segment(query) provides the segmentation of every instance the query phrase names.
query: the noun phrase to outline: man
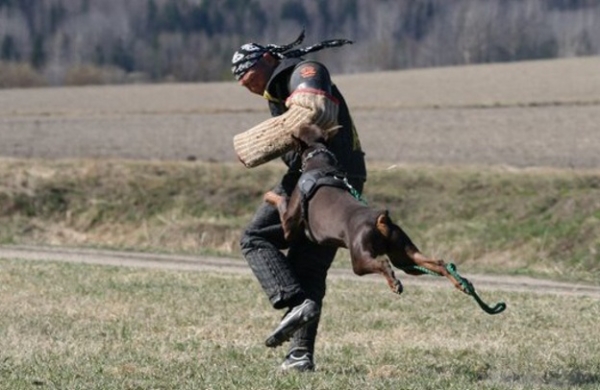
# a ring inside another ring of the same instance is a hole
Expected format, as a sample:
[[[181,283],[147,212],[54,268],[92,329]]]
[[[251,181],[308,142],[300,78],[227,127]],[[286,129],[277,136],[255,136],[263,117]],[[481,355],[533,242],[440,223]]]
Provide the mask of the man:
[[[365,160],[355,128],[342,94],[332,82],[327,68],[319,62],[301,59],[303,55],[329,47],[341,46],[352,42],[345,40],[330,40],[305,48],[291,50],[304,39],[304,30],[295,42],[284,46],[249,43],[242,46],[232,57],[232,72],[239,83],[253,93],[264,96],[267,100],[273,117],[234,137],[234,146],[241,161],[249,168],[281,156],[288,169],[279,184],[272,191],[290,196],[301,174],[301,156],[291,149],[292,141],[291,135],[304,123],[314,123],[325,129],[336,129],[329,132],[328,147],[337,157],[341,170],[346,172],[349,183],[361,194],[366,177]],[[336,248],[320,246],[303,237],[291,243],[285,242],[277,209],[263,201],[241,238],[241,249],[243,254],[275,309],[288,309],[281,322],[266,340],[267,347],[275,347],[292,338],[290,348],[281,367],[285,370],[313,371],[315,367],[313,357],[322,301],[325,295],[327,272],[336,254]],[[288,248],[286,256],[283,251]]]

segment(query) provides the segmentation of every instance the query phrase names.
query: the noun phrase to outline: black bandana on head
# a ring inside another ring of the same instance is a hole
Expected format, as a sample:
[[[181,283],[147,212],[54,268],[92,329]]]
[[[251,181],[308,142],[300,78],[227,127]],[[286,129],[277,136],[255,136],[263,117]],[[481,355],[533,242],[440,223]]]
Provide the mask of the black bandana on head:
[[[336,47],[342,46],[346,44],[352,44],[352,41],[345,39],[336,39],[323,41],[317,44],[303,48],[297,49],[290,51],[290,50],[304,41],[305,33],[304,29],[295,41],[287,45],[282,46],[271,44],[265,46],[255,43],[248,43],[241,46],[234,54],[232,60],[232,72],[236,80],[240,80],[247,71],[254,66],[265,53],[269,53],[280,59],[291,58],[297,58],[309,53],[319,51],[325,48]]]

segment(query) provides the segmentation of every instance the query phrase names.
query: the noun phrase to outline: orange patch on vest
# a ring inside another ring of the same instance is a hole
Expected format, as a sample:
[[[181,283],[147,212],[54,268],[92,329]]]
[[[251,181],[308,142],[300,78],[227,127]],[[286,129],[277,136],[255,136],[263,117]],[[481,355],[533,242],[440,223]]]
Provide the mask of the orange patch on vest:
[[[315,68],[312,66],[306,66],[301,69],[300,70],[300,76],[303,78],[308,78],[313,77],[315,76],[317,72]]]

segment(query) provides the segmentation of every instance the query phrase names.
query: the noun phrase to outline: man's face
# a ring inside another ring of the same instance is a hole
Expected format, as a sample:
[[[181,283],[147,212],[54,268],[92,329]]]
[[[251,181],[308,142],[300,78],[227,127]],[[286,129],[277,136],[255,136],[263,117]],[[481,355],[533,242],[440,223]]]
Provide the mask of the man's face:
[[[239,80],[239,84],[245,87],[251,92],[262,96],[273,70],[273,65],[270,57],[264,56],[252,67],[245,73],[243,77]]]

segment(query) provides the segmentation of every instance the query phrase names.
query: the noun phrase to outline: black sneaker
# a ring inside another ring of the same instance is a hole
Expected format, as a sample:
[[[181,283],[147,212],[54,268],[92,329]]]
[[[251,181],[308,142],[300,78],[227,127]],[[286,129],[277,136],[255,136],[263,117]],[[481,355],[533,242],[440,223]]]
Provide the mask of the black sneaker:
[[[295,370],[300,372],[313,371],[315,370],[312,353],[306,350],[300,349],[291,351],[287,356],[281,366],[282,371],[288,371]]]
[[[313,322],[318,318],[320,311],[317,303],[307,298],[303,303],[290,309],[285,315],[279,325],[267,339],[265,343],[267,347],[274,348],[289,340],[295,331]]]

